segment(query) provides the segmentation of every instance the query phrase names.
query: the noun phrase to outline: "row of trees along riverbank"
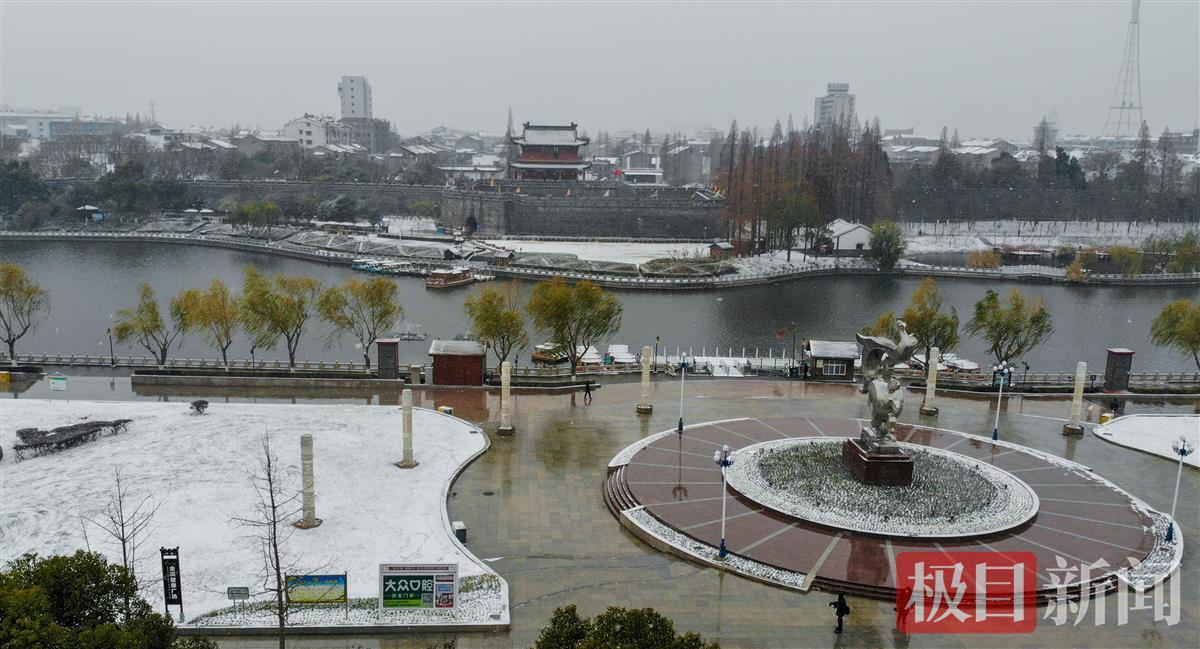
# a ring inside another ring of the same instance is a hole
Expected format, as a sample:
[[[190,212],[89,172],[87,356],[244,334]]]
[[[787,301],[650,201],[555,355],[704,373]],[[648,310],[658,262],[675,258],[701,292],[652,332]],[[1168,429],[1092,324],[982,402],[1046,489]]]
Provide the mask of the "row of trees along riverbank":
[[[366,368],[370,370],[370,349],[376,339],[397,327],[405,313],[398,301],[398,287],[391,278],[349,279],[340,285],[324,286],[316,279],[303,276],[266,276],[250,265],[244,271],[242,294],[235,294],[217,278],[204,289],[186,289],[161,306],[150,285],[141,284],[137,305],[118,310],[113,332],[118,342],[139,344],[164,365],[172,348],[188,333],[198,334],[221,355],[223,362],[235,336],[244,333],[257,348],[271,349],[283,342],[292,368],[300,339],[309,331],[314,319],[325,324],[325,338],[329,345],[343,336],[351,336],[361,348]],[[526,304],[521,305],[516,284],[488,284],[467,298],[463,306],[475,338],[491,349],[500,364],[529,345],[526,318],[577,367],[586,348],[600,345],[620,329],[623,311],[619,298],[588,281],[572,283],[558,277],[535,285]],[[1047,340],[1053,329],[1050,312],[1040,297],[1028,298],[1015,288],[1004,298],[990,289],[974,306],[974,314],[963,330],[986,340],[997,362],[1017,360]],[[926,349],[935,346],[947,353],[958,347],[960,322],[956,309],[944,310],[942,296],[933,278],[926,278],[913,294],[909,305],[899,316],[889,311],[862,330],[873,335],[895,336],[898,318]],[[0,263],[0,334],[15,365],[15,343],[50,317],[49,296],[19,265]],[[1200,302],[1183,299],[1167,304],[1151,324],[1151,338],[1155,344],[1173,348],[1192,357],[1200,370]]]
[[[918,220],[999,220],[1015,218],[1053,220],[1194,220],[1200,212],[1200,170],[1182,178],[1182,166],[1165,134],[1155,146],[1144,123],[1136,148],[1128,159],[1115,152],[1097,152],[1082,163],[1061,148],[1050,149],[1047,123],[1043,121],[1035,131],[1033,160],[1023,162],[1006,153],[999,153],[989,166],[972,166],[955,153],[957,135],[948,138],[944,128],[934,164],[891,165],[884,149],[878,119],[860,130],[844,123],[797,130],[790,124],[785,132],[777,121],[769,138],[750,130],[739,131],[735,120],[723,142],[711,184],[726,196],[725,215],[730,240],[743,243],[746,251],[788,250],[802,240],[809,249],[814,240],[828,236],[825,225],[836,219],[870,224],[889,219]]]

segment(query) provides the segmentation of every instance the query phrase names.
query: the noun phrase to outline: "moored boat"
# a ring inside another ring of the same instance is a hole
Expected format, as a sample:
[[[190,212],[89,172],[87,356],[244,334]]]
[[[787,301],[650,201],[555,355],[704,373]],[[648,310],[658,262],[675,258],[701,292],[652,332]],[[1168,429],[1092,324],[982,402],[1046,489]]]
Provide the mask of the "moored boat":
[[[470,269],[463,267],[453,267],[455,268],[432,270],[425,280],[426,288],[437,289],[448,288],[468,284],[476,280]]]
[[[535,346],[532,356],[532,360],[536,363],[555,364],[565,362],[568,360],[566,353],[557,345],[553,343],[544,343]]]

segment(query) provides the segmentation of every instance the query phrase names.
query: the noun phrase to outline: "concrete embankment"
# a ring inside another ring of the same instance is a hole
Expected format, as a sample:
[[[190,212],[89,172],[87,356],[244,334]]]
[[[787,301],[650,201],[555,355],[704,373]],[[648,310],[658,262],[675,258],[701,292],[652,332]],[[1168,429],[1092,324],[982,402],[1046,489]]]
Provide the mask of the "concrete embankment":
[[[639,275],[612,275],[578,272],[567,269],[553,269],[493,266],[470,262],[476,269],[500,277],[537,281],[558,277],[575,281],[588,280],[605,287],[630,290],[683,291],[710,290],[768,284],[821,277],[877,275],[1004,281],[1027,283],[1070,284],[1062,269],[1043,266],[1022,266],[993,269],[934,266],[905,266],[886,271],[877,270],[858,260],[849,260],[839,267],[809,267],[697,277],[658,277]],[[0,232],[0,240],[19,241],[81,241],[155,242],[205,246],[271,254],[337,265],[348,265],[360,254],[299,246],[284,241],[265,243],[242,241],[226,237],[208,237],[177,234],[66,232],[20,233]],[[1200,273],[1175,273],[1128,276],[1112,274],[1091,275],[1081,284],[1091,286],[1200,285]]]

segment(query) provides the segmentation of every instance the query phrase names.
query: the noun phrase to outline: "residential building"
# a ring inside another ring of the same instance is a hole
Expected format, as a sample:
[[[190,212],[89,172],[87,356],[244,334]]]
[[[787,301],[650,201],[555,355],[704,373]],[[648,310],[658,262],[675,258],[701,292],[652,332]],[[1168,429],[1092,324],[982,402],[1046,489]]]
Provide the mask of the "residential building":
[[[344,117],[339,121],[351,129],[351,142],[362,146],[374,154],[392,149],[394,142],[390,121],[376,118],[350,117]]]
[[[304,115],[286,123],[281,132],[284,137],[295,138],[302,148],[310,148],[330,144],[338,144],[347,145],[353,143],[353,132],[352,127],[326,116],[319,116],[306,113]]]
[[[239,152],[249,157],[265,152],[273,156],[289,153],[297,153],[300,148],[299,139],[292,137],[286,137],[278,134],[251,132],[243,132],[231,138],[232,143],[236,146]]]
[[[855,118],[855,96],[849,92],[850,83],[827,83],[827,95],[816,98],[814,106],[814,123],[817,127],[839,123],[852,123]]]
[[[859,223],[851,223],[839,218],[827,224],[830,239],[834,242],[835,249],[839,251],[865,251],[870,249],[870,239],[871,231],[869,227]]]
[[[509,164],[509,177],[517,179],[580,180],[591,164],[581,158],[580,147],[589,143],[589,138],[578,136],[578,125],[573,122],[568,125],[534,125],[525,121],[521,137],[511,137],[511,142],[519,147],[518,159]]]
[[[446,174],[448,178],[455,179],[461,178],[472,180],[481,180],[495,178],[502,178],[505,170],[504,161],[498,156],[490,154],[476,154],[471,157],[469,164],[462,164],[439,166],[438,169]]]
[[[369,120],[373,117],[373,110],[371,88],[366,78],[362,76],[343,76],[338,85],[338,90],[341,106],[341,118],[361,118]]]
[[[0,127],[10,127],[11,133],[23,132],[27,138],[42,140],[73,135],[105,135],[124,126],[121,121],[82,117],[76,108],[65,107],[56,111],[14,111],[6,110],[0,111]]]

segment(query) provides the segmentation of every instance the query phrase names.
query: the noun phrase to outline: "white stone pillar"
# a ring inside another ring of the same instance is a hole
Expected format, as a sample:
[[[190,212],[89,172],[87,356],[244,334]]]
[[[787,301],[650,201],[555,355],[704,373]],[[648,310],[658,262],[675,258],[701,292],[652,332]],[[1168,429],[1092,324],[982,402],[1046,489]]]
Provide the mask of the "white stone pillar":
[[[302,434],[301,439],[302,493],[303,518],[294,525],[299,528],[307,529],[319,526],[322,521],[315,516],[315,485],[313,465],[314,461],[313,438],[311,434]]]
[[[511,372],[512,366],[510,361],[504,361],[501,365],[501,392],[500,415],[500,424],[497,429],[497,433],[501,435],[510,435],[514,433],[515,429],[511,423]]]
[[[401,468],[412,468],[418,465],[413,456],[413,434],[412,411],[413,395],[412,390],[407,388],[402,391],[403,449],[403,460],[396,465]]]
[[[1082,421],[1084,384],[1087,372],[1087,366],[1086,362],[1079,362],[1076,369],[1070,421],[1064,425],[1062,431],[1064,435],[1079,436],[1083,435],[1083,430]]]
[[[932,347],[926,359],[927,369],[927,378],[926,391],[924,401],[919,410],[920,414],[926,416],[936,417],[940,410],[934,405],[937,379],[937,369],[940,359],[940,351],[938,347]]]
[[[653,413],[653,405],[649,403],[650,397],[650,379],[652,350],[650,346],[644,346],[641,355],[641,399],[635,411],[640,415],[647,415]]]

